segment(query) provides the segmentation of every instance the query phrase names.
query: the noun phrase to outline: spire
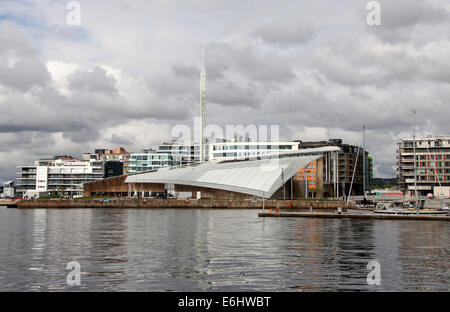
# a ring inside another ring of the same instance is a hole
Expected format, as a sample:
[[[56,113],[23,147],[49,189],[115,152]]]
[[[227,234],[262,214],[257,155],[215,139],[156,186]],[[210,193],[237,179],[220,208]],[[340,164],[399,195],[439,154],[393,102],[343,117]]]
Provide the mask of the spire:
[[[205,67],[205,54],[204,41],[202,41],[202,68],[204,71]]]
[[[206,151],[205,128],[205,122],[206,100],[206,80],[205,59],[205,55],[204,42],[202,42],[202,66],[200,74],[200,110],[201,124],[200,147],[200,161],[202,162],[206,160]]]

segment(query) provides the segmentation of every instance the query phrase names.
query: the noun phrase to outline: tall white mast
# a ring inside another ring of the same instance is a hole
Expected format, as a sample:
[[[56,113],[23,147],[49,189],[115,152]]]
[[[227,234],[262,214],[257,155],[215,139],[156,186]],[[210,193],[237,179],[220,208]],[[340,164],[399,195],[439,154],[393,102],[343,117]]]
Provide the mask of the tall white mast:
[[[201,124],[200,147],[200,162],[204,162],[206,157],[206,151],[205,128],[205,121],[206,99],[206,77],[205,62],[204,43],[202,43],[202,66],[200,76],[200,108]]]
[[[416,152],[416,137],[415,133],[416,127],[415,119],[416,111],[412,106],[411,108],[413,115],[413,154],[414,162],[413,160],[414,178],[415,200],[415,202],[417,214],[419,214],[418,196],[417,189],[417,179]]]
[[[366,197],[366,153],[365,142],[365,138],[366,126],[364,125],[362,126],[363,136],[363,198],[365,201]]]

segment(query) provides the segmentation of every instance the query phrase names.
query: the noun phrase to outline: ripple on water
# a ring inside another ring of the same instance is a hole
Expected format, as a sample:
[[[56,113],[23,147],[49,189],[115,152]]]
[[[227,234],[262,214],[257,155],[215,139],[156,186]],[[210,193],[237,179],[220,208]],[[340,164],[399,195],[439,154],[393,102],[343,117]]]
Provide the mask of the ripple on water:
[[[444,222],[320,219],[260,219],[255,210],[156,210],[110,209],[30,210],[0,209],[0,291],[57,291],[61,290],[118,291],[331,291],[351,290],[374,291],[382,290],[429,291],[448,291],[448,246],[449,226]],[[373,260],[380,261],[383,284],[375,287],[367,285],[367,263]],[[66,263],[77,260],[81,266],[81,286],[73,288],[66,284],[67,273]]]

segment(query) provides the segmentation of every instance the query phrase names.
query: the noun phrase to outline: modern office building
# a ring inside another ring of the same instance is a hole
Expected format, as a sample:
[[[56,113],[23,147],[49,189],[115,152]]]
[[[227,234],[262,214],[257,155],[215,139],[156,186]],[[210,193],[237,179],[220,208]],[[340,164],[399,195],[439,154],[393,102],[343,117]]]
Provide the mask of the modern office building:
[[[209,159],[215,161],[219,161],[237,159],[255,158],[258,156],[263,155],[274,154],[287,151],[298,150],[298,142],[223,142],[221,143],[213,143],[209,144]]]
[[[370,155],[368,158],[367,156],[367,162],[368,166],[366,168],[366,190],[369,189],[371,189],[373,184],[373,159]]]
[[[306,142],[299,140],[295,141],[298,145],[298,150],[330,146],[334,146],[339,147],[339,152],[334,155],[337,159],[337,170],[333,170],[331,173],[333,181],[338,180],[337,189],[336,189],[330,184],[324,183],[324,191],[325,197],[333,197],[337,195],[338,197],[352,195],[363,195],[363,189],[365,184],[366,192],[370,189],[370,185],[373,178],[372,166],[372,162],[369,158],[369,154],[367,151],[363,151],[363,148],[353,144],[346,144],[340,139],[331,139],[327,141],[318,141]],[[332,165],[331,160],[327,160],[331,167]],[[364,159],[365,164],[362,163]],[[364,182],[364,176],[366,181]]]
[[[439,187],[446,187],[450,186],[450,136],[444,136],[432,137],[416,138],[415,141],[411,138],[402,139],[398,144],[397,155],[397,162],[398,168],[397,170],[400,189],[408,195],[415,196],[415,184],[417,187],[417,196],[425,196],[430,193],[434,194],[434,188]],[[414,159],[414,146],[415,148],[415,162]],[[416,172],[413,171],[415,166]]]
[[[142,151],[141,153],[134,153],[130,154],[129,164],[129,168],[128,173],[131,174],[138,173],[155,170],[166,167],[177,165],[174,160],[172,153],[164,152],[166,153],[159,152],[152,150],[147,149]]]

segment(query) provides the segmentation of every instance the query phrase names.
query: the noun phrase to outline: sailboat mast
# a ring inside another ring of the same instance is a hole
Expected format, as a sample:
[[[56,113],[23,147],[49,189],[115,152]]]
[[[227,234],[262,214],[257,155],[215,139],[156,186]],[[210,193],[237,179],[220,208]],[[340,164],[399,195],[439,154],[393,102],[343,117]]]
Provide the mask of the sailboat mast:
[[[416,110],[413,108],[411,108],[413,115],[413,158],[414,158],[413,162],[414,176],[414,184],[415,198],[415,202],[417,213],[418,215],[419,213],[418,197],[417,190],[417,179],[416,160],[416,137],[415,133],[416,123],[415,118]]]
[[[365,136],[366,126],[364,125],[362,126],[363,136],[363,198],[365,201],[366,197],[366,155],[365,140]]]

